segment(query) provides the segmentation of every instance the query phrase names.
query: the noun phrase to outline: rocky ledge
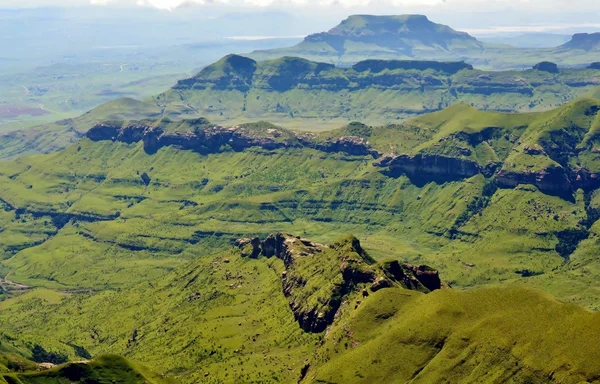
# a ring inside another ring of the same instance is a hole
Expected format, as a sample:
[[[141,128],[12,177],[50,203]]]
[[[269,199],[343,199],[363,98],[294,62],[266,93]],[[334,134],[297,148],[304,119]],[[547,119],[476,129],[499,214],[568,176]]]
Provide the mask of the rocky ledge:
[[[363,297],[384,288],[397,287],[428,292],[442,288],[438,272],[426,266],[415,266],[394,261],[378,264],[362,248],[358,239],[348,236],[328,246],[320,244],[290,234],[278,233],[267,236],[262,242],[259,238],[238,239],[235,243],[239,248],[243,257],[255,258],[266,257],[277,257],[283,261],[285,268],[281,275],[283,293],[288,298],[290,307],[303,331],[319,333],[323,331],[333,322],[335,315],[346,298],[354,292],[362,292]]]
[[[504,170],[500,170],[496,176],[496,181],[500,187],[507,188],[513,188],[521,184],[528,184],[535,185],[541,191],[550,195],[567,197],[573,194],[573,186],[566,173],[564,168],[557,166],[534,172],[515,172]]]
[[[429,153],[385,155],[372,148],[366,139],[354,136],[334,137],[323,139],[313,134],[296,134],[281,128],[263,129],[243,125],[229,128],[211,124],[203,119],[183,121],[194,131],[167,131],[161,127],[161,123],[145,121],[129,123],[118,122],[97,124],[88,131],[87,136],[92,141],[108,140],[129,143],[143,142],[144,150],[148,153],[154,153],[164,147],[172,147],[183,150],[189,150],[204,154],[221,152],[229,148],[235,151],[243,151],[253,147],[269,150],[296,148],[308,148],[327,153],[341,153],[351,156],[368,156],[377,159],[372,165],[381,168],[383,173],[391,177],[407,176],[417,185],[434,182],[443,182],[461,180],[481,174],[487,178],[495,177],[498,186],[502,188],[513,188],[522,184],[532,184],[544,193],[571,199],[574,191],[581,188],[587,191],[600,188],[600,174],[581,167],[565,168],[558,165],[537,171],[525,170],[519,171],[503,168],[501,163],[490,163],[483,165],[469,158],[471,154],[469,150],[456,157]],[[530,155],[548,156],[540,145],[525,146],[525,154]]]
[[[161,148],[170,146],[183,150],[190,150],[205,154],[222,152],[225,145],[236,151],[241,151],[254,147],[270,150],[274,150],[282,148],[310,148],[329,153],[342,152],[350,155],[379,157],[380,153],[371,148],[365,139],[357,137],[342,137],[319,141],[308,135],[298,136],[290,133],[273,129],[258,131],[243,127],[235,127],[227,128],[215,125],[207,125],[204,119],[201,125],[193,131],[181,132],[166,132],[161,128],[148,123],[139,122],[126,124],[120,123],[100,123],[95,125],[88,131],[87,136],[91,141],[116,141],[128,143],[143,142],[145,152],[150,153],[155,153]],[[189,125],[194,125],[194,121],[188,121]]]
[[[405,173],[410,179],[426,182],[433,180],[438,181],[449,181],[469,178],[478,174],[483,174],[487,177],[491,177],[496,171],[498,164],[492,163],[483,167],[476,162],[468,159],[437,155],[419,154],[412,156],[404,154],[398,156],[388,155],[384,156],[373,165],[387,168],[387,173],[393,176],[398,176]]]

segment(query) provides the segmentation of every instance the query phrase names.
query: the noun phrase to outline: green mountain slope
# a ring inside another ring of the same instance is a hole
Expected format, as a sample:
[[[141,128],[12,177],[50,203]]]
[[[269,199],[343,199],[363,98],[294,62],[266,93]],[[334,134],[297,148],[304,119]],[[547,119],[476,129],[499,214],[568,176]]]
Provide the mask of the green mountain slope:
[[[108,355],[89,361],[85,361],[69,363],[39,372],[6,374],[2,379],[9,384],[31,384],[60,383],[94,383],[153,384],[164,383],[165,381],[145,372],[145,370],[119,356]]]
[[[226,129],[203,119],[180,121],[165,119],[107,121],[94,125],[80,141],[60,152],[17,159],[0,166],[0,267],[1,277],[0,321],[8,340],[19,338],[19,344],[1,344],[7,353],[31,359],[35,348],[39,360],[76,361],[114,353],[129,360],[109,357],[97,370],[74,364],[91,378],[110,378],[121,372],[133,383],[143,375],[148,382],[161,382],[127,362],[136,360],[175,382],[305,382],[439,381],[490,382],[594,382],[598,376],[597,315],[551,298],[544,290],[565,301],[598,310],[599,188],[598,136],[600,101],[581,98],[551,111],[520,114],[480,111],[463,104],[397,124],[374,127],[355,122],[334,131],[315,133],[297,132],[267,123],[254,123]],[[23,382],[52,382],[54,373],[62,380],[69,368],[61,367],[35,375],[5,372]],[[231,68],[213,74],[219,79]]]
[[[348,318],[338,323],[327,336],[316,361],[303,382],[341,382],[345,383],[398,382],[430,383],[435,382],[486,383],[510,382],[519,383],[598,383],[598,364],[589,362],[598,360],[598,350],[585,331],[581,333],[575,329],[595,329],[598,325],[600,316],[573,306],[565,305],[539,292],[520,289],[485,289],[470,291],[443,290],[427,295],[409,294],[400,290],[389,289],[377,292],[353,311],[348,307]]]
[[[320,134],[295,133],[270,124],[250,124],[231,129],[211,125],[206,120],[174,121],[109,122],[95,126],[84,140],[62,152],[5,163],[0,171],[0,196],[4,209],[1,218],[2,267],[9,280],[58,290],[119,288],[154,278],[197,255],[235,238],[278,231],[301,232],[320,241],[330,241],[343,232],[357,233],[376,257],[383,257],[397,246],[408,262],[435,264],[454,285],[465,286],[526,279],[545,287],[555,277],[554,294],[595,307],[594,290],[573,294],[567,283],[572,277],[561,272],[572,267],[570,257],[578,254],[576,249],[594,237],[597,212],[598,165],[596,148],[599,102],[584,98],[553,111],[534,114],[508,114],[480,111],[461,105],[400,124],[373,128],[359,124]]]
[[[331,65],[287,56],[273,61],[259,62],[241,56],[229,55],[190,78],[181,80],[171,89],[151,99],[140,101],[124,98],[105,104],[75,119],[69,119],[23,131],[17,131],[0,135],[0,158],[8,159],[31,153],[47,153],[59,150],[76,141],[94,124],[100,121],[150,119],[165,117],[177,119],[206,117],[215,122],[231,125],[252,121],[268,120],[296,129],[317,131],[331,129],[356,120],[379,125],[442,109],[460,102],[470,104],[480,109],[510,112],[544,111],[585,95],[593,96],[598,87],[599,68],[561,69],[556,73],[536,70],[492,72],[477,70],[462,62],[404,61],[367,60],[356,64],[350,68],[338,68]]]
[[[162,382],[166,380],[183,383],[208,382],[358,382],[402,381],[435,382],[442,380],[487,383],[510,380],[516,381],[575,383],[585,381],[593,383],[598,373],[597,314],[560,302],[539,291],[520,288],[498,288],[463,291],[438,288],[431,293],[420,284],[432,276],[429,269],[416,273],[394,262],[374,264],[355,239],[347,237],[326,248],[309,240],[288,236],[279,244],[273,235],[260,244],[262,254],[253,257],[245,249],[231,248],[211,256],[204,256],[157,279],[121,290],[72,296],[57,304],[28,301],[3,308],[0,317],[8,330],[26,330],[28,338],[50,344],[59,340],[79,345],[93,353],[119,353],[152,367],[162,378],[158,381],[124,359],[110,356],[87,363],[76,363],[40,373],[15,375],[23,383],[63,382],[52,378],[67,378],[72,382]],[[327,331],[315,333],[303,329],[304,307],[325,309],[322,304],[341,306]],[[380,268],[385,277],[379,278],[368,274]],[[417,285],[410,291],[403,281]]]
[[[596,69],[565,69],[556,74],[533,70],[500,72],[478,71],[463,63],[412,62],[371,60],[358,63],[351,68],[337,68],[331,65],[287,57],[272,61],[258,62],[238,56],[229,56],[205,69],[192,78],[180,81],[173,89],[157,97],[156,102],[169,117],[203,116],[217,121],[261,118],[276,121],[283,121],[290,118],[317,121],[332,119],[348,119],[365,120],[374,123],[384,123],[444,108],[459,102],[471,104],[478,108],[512,112],[537,111],[556,107],[597,87]]]

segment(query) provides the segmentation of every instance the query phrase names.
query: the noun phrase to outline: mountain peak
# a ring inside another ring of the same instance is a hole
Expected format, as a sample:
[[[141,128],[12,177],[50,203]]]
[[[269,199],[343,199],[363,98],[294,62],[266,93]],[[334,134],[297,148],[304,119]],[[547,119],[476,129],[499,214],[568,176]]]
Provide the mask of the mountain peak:
[[[571,40],[565,44],[560,47],[566,49],[579,49],[587,51],[594,50],[600,50],[600,31],[595,33],[578,33],[573,35]]]
[[[353,15],[344,20],[338,25],[327,32],[310,35],[305,39],[304,43],[326,43],[338,51],[343,52],[348,42],[356,42],[390,49],[411,56],[413,49],[439,50],[447,51],[453,47],[459,48],[479,48],[479,43],[475,38],[464,32],[457,31],[448,26],[433,22],[423,15],[391,15],[387,16],[365,15]]]
[[[447,26],[435,23],[431,21],[425,15],[409,14],[407,15],[393,15],[387,16],[365,15],[354,15],[350,16],[328,32],[330,34],[351,37],[356,37],[372,35],[394,34],[400,36],[406,36],[411,34],[432,33],[448,33],[455,34],[462,37],[471,37],[467,34],[462,32],[458,32]]]

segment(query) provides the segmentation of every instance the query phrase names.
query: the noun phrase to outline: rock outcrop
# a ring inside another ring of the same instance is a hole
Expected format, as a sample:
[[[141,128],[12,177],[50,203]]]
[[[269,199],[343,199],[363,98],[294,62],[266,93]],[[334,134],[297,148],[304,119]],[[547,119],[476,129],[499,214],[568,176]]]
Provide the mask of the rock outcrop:
[[[410,178],[417,181],[428,182],[432,180],[439,181],[447,181],[458,180],[472,177],[480,173],[484,174],[489,177],[494,173],[497,165],[493,164],[483,167],[474,161],[466,159],[439,155],[418,154],[413,156],[404,154],[397,156],[386,156],[374,163],[375,166],[387,168],[390,175],[397,176],[405,174]]]
[[[100,123],[95,125],[88,131],[87,136],[91,141],[102,141],[107,140],[124,142],[128,144],[143,141],[144,149],[147,153],[156,153],[160,148],[169,146],[184,150],[190,150],[205,154],[210,153],[218,153],[222,151],[222,147],[226,145],[235,151],[241,151],[254,147],[270,150],[285,148],[310,148],[329,153],[341,152],[350,155],[379,157],[380,153],[370,147],[365,139],[358,137],[343,137],[320,140],[308,135],[297,136],[293,134],[283,136],[277,130],[255,131],[242,127],[227,128],[219,126],[200,127],[191,132],[165,132],[162,128],[144,122],[126,124],[117,122],[113,123]]]
[[[564,168],[559,166],[554,166],[538,171],[524,171],[516,172],[504,169],[500,170],[496,176],[496,181],[499,187],[506,188],[513,188],[521,184],[528,184],[535,185],[538,189],[546,194],[563,197],[570,197],[573,192],[573,186]]]
[[[442,72],[448,74],[454,74],[462,70],[474,70],[473,66],[464,62],[448,62],[426,61],[398,60],[379,60],[371,59],[369,60],[362,61],[352,66],[355,71],[360,72],[370,71],[374,73],[382,72],[384,70],[393,70],[397,69],[426,71],[427,70],[432,70]]]
[[[542,71],[552,73],[559,73],[559,69],[557,65],[557,64],[551,62],[545,61],[544,61],[537,64],[532,68],[539,71]]]
[[[290,234],[278,233],[267,236],[262,242],[258,238],[250,239],[240,239],[234,242],[240,249],[243,257],[277,257],[283,261],[285,268],[281,275],[283,293],[288,298],[290,307],[301,328],[308,332],[323,332],[333,321],[336,313],[349,293],[362,291],[364,296],[368,296],[367,288],[374,292],[381,289],[392,287],[400,287],[427,292],[442,288],[437,271],[425,266],[414,266],[393,261],[380,266],[362,248],[358,239],[350,236],[328,246],[323,245]]]

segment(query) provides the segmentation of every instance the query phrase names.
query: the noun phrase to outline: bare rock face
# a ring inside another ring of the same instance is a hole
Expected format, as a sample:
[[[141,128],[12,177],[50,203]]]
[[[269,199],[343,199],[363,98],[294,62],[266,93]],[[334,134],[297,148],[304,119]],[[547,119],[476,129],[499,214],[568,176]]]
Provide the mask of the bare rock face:
[[[428,292],[442,287],[437,271],[425,266],[413,266],[395,261],[382,266],[376,263],[362,248],[358,239],[350,236],[328,246],[320,244],[290,234],[278,233],[267,236],[262,242],[258,239],[240,239],[235,242],[244,257],[276,257],[284,261],[285,269],[281,274],[283,294],[288,298],[290,307],[301,328],[308,332],[322,333],[333,321],[338,310],[347,296],[354,292],[363,292],[364,297],[368,296],[368,288],[374,292],[381,289],[393,287],[401,287]]]
[[[119,135],[122,128],[121,125],[116,124],[104,123],[100,123],[95,125],[87,132],[87,136],[90,140],[95,141],[101,141],[108,140],[112,141],[116,140]]]
[[[521,184],[528,184],[535,185],[541,191],[547,194],[556,196],[565,197],[572,195],[573,191],[573,187],[564,168],[559,166],[554,166],[535,172],[514,172],[507,170],[500,170],[496,176],[496,180],[499,186],[503,188],[513,188]]]
[[[397,261],[392,261],[384,264],[385,274],[393,280],[402,282],[407,288],[418,290],[420,286],[423,286],[430,291],[438,290],[442,288],[442,283],[440,279],[438,271],[424,265],[415,266],[410,264],[402,264]],[[386,284],[390,284],[388,279],[381,281],[377,281],[371,288],[372,292],[386,287]]]
[[[98,123],[88,131],[87,136],[91,141],[101,141],[108,140],[128,143],[143,142],[144,150],[150,154],[156,153],[159,149],[168,146],[183,150],[190,150],[205,154],[221,152],[223,146],[228,145],[232,150],[240,152],[255,147],[267,150],[273,150],[285,148],[310,148],[329,153],[341,152],[350,155],[379,157],[380,153],[370,147],[365,139],[357,137],[344,137],[321,141],[316,140],[310,135],[282,137],[279,131],[273,130],[257,133],[250,130],[238,127],[227,128],[219,126],[201,127],[192,132],[165,132],[160,128],[140,123],[133,123],[125,125],[121,123]]]
[[[476,162],[466,159],[437,155],[418,154],[413,156],[408,155],[390,156],[384,157],[373,165],[383,167],[387,167],[392,175],[398,175],[405,174],[412,179],[414,178],[426,181],[434,180],[444,181],[457,180],[469,178],[483,172],[483,168]]]
[[[582,189],[587,191],[594,190],[600,188],[600,173],[590,171],[589,169],[583,168],[577,168],[573,170],[574,175],[573,178],[574,189],[582,188]]]

